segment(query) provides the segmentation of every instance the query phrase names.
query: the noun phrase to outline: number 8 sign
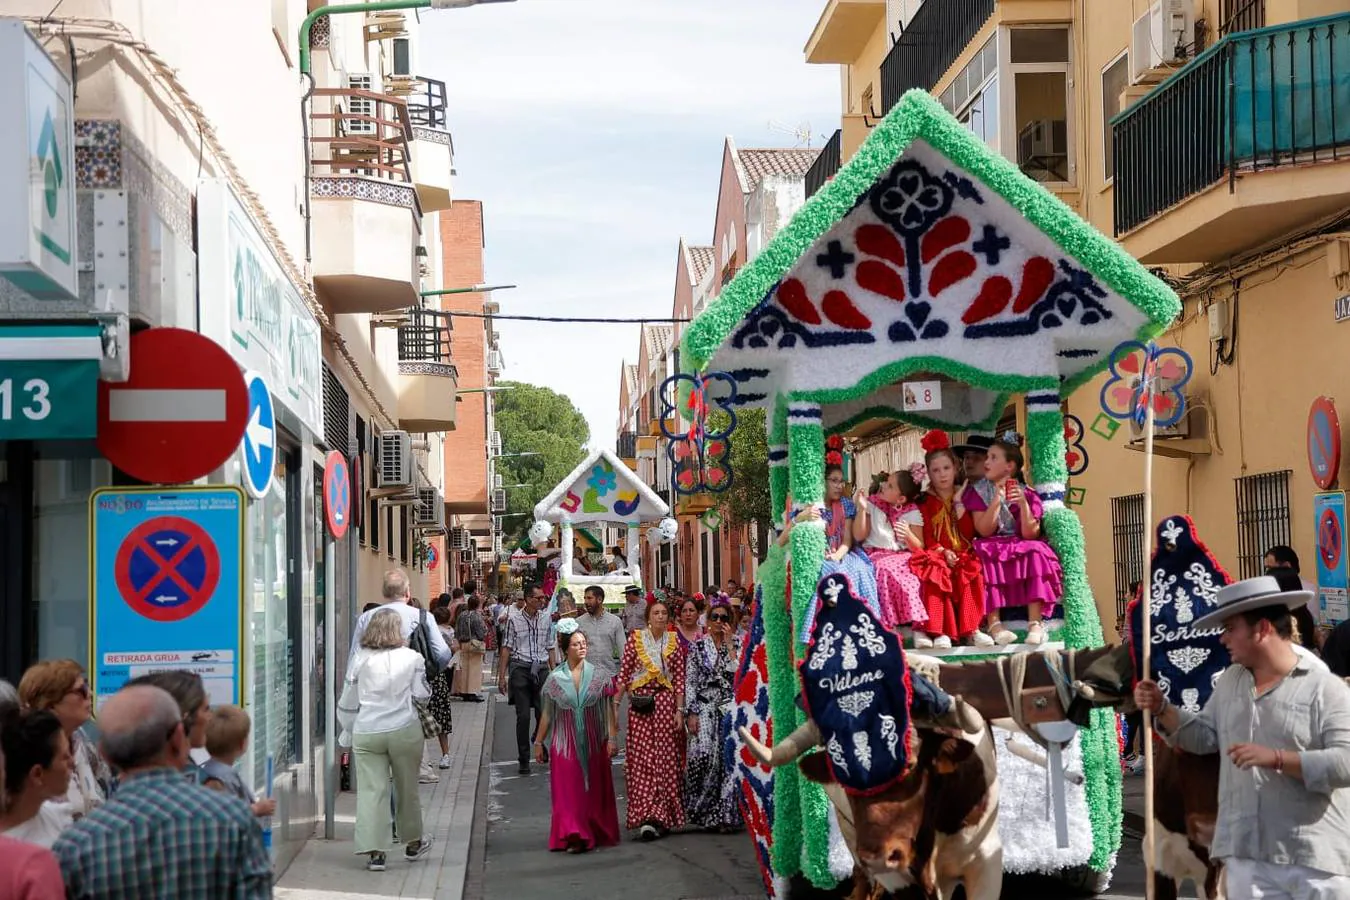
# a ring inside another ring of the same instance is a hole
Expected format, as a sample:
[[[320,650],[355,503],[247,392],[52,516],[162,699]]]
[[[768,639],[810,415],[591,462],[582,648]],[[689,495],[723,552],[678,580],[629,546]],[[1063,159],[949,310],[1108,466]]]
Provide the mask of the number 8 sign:
[[[938,381],[925,381],[923,382],[907,382],[902,384],[902,404],[905,412],[915,412],[939,410],[942,406],[942,384]]]

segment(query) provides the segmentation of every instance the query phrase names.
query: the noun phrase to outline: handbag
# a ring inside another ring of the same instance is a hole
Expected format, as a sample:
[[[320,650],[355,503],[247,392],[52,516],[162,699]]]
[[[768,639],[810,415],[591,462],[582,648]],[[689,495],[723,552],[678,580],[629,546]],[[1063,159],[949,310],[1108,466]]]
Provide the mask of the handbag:
[[[646,716],[650,715],[655,711],[656,705],[656,698],[651,695],[640,695],[632,694],[630,697],[630,708],[634,714]]]
[[[487,649],[484,641],[476,639],[471,639],[469,642],[469,647],[472,651],[483,652]]]
[[[429,700],[420,700],[414,697],[411,702],[419,720],[424,738],[433,738],[438,736],[443,732],[430,709]]]

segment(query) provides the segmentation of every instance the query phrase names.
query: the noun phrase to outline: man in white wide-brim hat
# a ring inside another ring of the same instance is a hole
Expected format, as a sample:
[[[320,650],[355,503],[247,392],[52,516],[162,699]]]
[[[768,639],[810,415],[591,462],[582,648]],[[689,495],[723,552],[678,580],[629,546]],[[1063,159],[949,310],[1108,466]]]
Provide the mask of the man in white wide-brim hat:
[[[1192,623],[1196,631],[1220,627],[1233,664],[1221,674],[1204,709],[1193,713],[1169,704],[1155,682],[1142,679],[1134,691],[1137,705],[1152,712],[1159,732],[1170,745],[1194,754],[1220,753],[1219,814],[1209,855],[1225,862],[1229,898],[1350,898],[1350,688],[1311,653],[1292,642],[1292,610],[1309,602],[1308,591],[1284,591],[1272,576],[1243,580],[1218,591],[1213,609]]]

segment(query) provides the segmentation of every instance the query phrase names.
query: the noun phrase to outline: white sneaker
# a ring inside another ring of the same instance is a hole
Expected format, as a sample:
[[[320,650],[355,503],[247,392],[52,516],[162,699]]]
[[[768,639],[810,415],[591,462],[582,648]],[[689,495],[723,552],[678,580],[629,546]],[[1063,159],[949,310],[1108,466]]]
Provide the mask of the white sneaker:
[[[983,631],[977,630],[972,634],[971,639],[973,646],[981,648],[986,648],[995,646],[995,639]]]
[[[438,775],[433,773],[431,774],[421,774],[418,779],[420,784],[432,784],[439,783],[440,780]]]
[[[933,646],[937,649],[952,649],[952,641],[950,637],[944,634],[937,637],[933,642]]]
[[[449,769],[451,766],[450,754],[446,753],[440,759],[438,766],[441,769]]]
[[[1044,642],[1046,638],[1043,626],[1038,623],[1034,623],[1029,626],[1025,644],[1032,646],[1038,646]]]
[[[931,649],[935,646],[933,639],[922,633],[915,633],[913,640],[914,649]]]

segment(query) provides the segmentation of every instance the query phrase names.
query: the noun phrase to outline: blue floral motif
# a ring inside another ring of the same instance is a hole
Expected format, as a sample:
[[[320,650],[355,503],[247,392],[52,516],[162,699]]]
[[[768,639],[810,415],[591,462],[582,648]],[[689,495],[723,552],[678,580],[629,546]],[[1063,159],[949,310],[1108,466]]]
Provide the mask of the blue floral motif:
[[[587,483],[589,487],[595,490],[598,497],[604,497],[617,488],[617,476],[611,468],[602,464],[597,464],[592,470],[591,476]]]
[[[768,297],[747,314],[741,326],[733,335],[730,345],[737,349],[789,349],[797,347],[799,343],[808,348],[845,346],[857,344],[874,343],[876,339],[869,330],[809,330],[784,312],[774,301],[775,285]]]
[[[878,217],[903,235],[917,235],[923,233],[951,211],[955,190],[941,178],[936,177],[917,161],[902,158],[871,191],[871,206]]]

